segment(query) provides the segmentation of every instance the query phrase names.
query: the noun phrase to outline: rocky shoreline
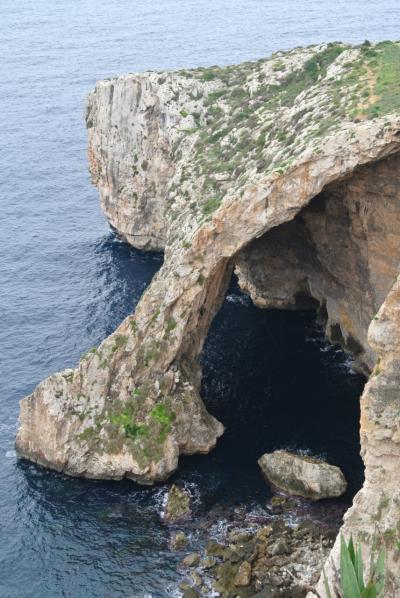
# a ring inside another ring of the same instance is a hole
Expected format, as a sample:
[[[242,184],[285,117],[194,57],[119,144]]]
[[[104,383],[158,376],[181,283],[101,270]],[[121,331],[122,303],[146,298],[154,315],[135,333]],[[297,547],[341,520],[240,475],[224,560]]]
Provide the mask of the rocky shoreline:
[[[179,583],[179,595],[185,598],[220,596],[226,598],[249,598],[255,596],[270,598],[298,598],[306,596],[318,580],[322,566],[332,547],[342,521],[342,516],[349,503],[334,500],[313,504],[304,499],[275,494],[264,506],[252,507],[245,505],[223,512],[217,509],[205,515],[190,517],[179,524],[171,522],[171,548],[181,555],[180,571],[184,579]],[[194,540],[191,532],[194,527],[197,531]]]

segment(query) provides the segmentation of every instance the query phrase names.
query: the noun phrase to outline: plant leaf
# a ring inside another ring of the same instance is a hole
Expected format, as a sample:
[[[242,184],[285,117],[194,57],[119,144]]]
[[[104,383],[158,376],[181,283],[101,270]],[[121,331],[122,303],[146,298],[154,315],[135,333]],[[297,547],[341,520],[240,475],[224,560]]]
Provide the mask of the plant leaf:
[[[325,570],[325,568],[323,568],[322,571],[323,575],[323,579],[324,587],[326,595],[326,598],[333,598],[329,585],[328,579]]]
[[[370,582],[367,587],[363,590],[362,595],[361,593],[362,598],[377,598],[377,592],[375,584],[374,584]]]
[[[353,564],[355,569],[356,569],[356,565],[355,560],[356,560],[355,553],[354,545],[352,536],[350,536],[350,540],[349,540],[347,548],[348,548],[349,555]]]
[[[343,537],[341,535],[340,544],[340,563],[341,585],[343,596],[343,598],[362,598],[360,590],[358,586],[357,577],[355,572],[353,563],[350,556],[349,550]]]
[[[362,592],[364,589],[364,569],[362,553],[361,545],[360,542],[357,546],[356,550],[355,559],[355,571],[357,578],[359,588]]]

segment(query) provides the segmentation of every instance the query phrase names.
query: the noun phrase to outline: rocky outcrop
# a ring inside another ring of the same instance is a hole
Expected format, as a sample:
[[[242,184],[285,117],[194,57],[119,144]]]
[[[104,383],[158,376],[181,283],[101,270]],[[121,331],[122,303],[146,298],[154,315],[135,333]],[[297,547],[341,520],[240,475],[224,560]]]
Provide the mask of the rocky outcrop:
[[[90,169],[109,222],[133,245],[144,248],[165,248],[165,261],[135,310],[102,345],[82,358],[77,367],[46,379],[22,402],[16,448],[21,456],[69,474],[118,479],[125,476],[144,484],[164,479],[177,468],[179,455],[210,451],[223,431],[223,426],[207,413],[199,394],[201,372],[198,360],[208,329],[222,299],[235,265],[242,285],[260,305],[284,307],[317,303],[330,336],[355,354],[364,371],[375,369],[362,398],[362,448],[366,469],[366,485],[356,499],[343,529],[368,537],[377,526],[386,538],[396,538],[400,499],[394,484],[399,467],[398,352],[398,288],[390,292],[400,261],[398,167],[400,147],[400,101],[397,72],[400,50],[397,44],[386,42],[373,47],[366,43],[358,48],[332,43],[275,55],[269,59],[232,67],[125,76],[99,83],[89,97],[87,113]]]
[[[188,491],[174,484],[173,483],[167,495],[166,504],[164,512],[164,520],[169,523],[174,523],[190,516],[191,512],[191,497]]]
[[[297,526],[289,525],[282,520],[275,518],[270,523],[257,528],[234,529],[225,534],[217,540],[208,541],[204,555],[188,555],[182,562],[183,569],[189,571],[188,580],[179,585],[184,592],[190,588],[198,592],[198,596],[212,596],[216,594],[225,598],[248,598],[252,597],[285,598],[302,598],[307,594],[307,590],[317,581],[321,568],[321,558],[327,555],[332,544],[331,530],[321,528],[309,521],[305,521]]]
[[[342,472],[338,467],[330,465],[324,461],[307,456],[296,454],[283,450],[279,450],[272,453],[263,454],[258,461],[260,467],[267,480],[274,486],[289,494],[315,500],[327,498],[339,497],[346,491],[347,483]]]

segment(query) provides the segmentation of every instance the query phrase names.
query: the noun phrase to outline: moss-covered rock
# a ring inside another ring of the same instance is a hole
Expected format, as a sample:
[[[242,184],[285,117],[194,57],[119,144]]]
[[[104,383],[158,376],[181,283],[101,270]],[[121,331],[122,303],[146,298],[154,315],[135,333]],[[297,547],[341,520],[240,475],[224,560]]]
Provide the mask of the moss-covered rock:
[[[183,519],[188,518],[191,514],[191,497],[188,491],[174,484],[170,489],[167,496],[167,500],[164,513],[164,519],[169,523],[174,523]]]

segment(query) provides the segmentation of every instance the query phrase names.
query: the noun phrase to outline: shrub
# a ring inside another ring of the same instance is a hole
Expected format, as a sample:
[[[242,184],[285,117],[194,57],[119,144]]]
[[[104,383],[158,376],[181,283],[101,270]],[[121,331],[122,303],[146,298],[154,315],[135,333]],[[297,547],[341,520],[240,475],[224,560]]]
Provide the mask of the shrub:
[[[177,324],[174,318],[170,317],[167,321],[166,329],[168,333],[175,329],[177,325]]]
[[[123,428],[126,436],[130,438],[135,439],[142,437],[147,437],[149,434],[149,427],[144,424],[136,424],[130,414],[126,412],[123,412],[119,414],[113,415],[110,419],[113,424]]]
[[[159,425],[159,432],[157,438],[159,442],[163,443],[171,430],[171,426],[172,422],[176,419],[176,414],[167,407],[167,405],[160,403],[155,406],[150,413],[150,415]]]
[[[285,66],[283,62],[281,61],[277,61],[279,62],[274,63],[272,68],[274,72],[278,72],[284,70],[285,70]]]
[[[155,406],[150,413],[151,417],[157,421],[162,424],[170,424],[175,418],[175,413],[169,410],[169,408],[165,404],[161,403]]]
[[[114,343],[112,347],[112,352],[116,352],[119,349],[125,346],[128,340],[128,336],[119,334],[114,338]]]
[[[203,208],[203,212],[206,216],[207,215],[211,214],[213,212],[219,207],[220,201],[218,198],[211,198],[204,204]]]
[[[95,354],[97,351],[97,347],[93,347],[89,349],[81,356],[81,359],[85,359],[91,355],[91,354]]]

